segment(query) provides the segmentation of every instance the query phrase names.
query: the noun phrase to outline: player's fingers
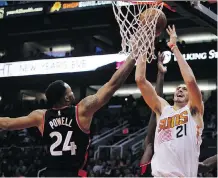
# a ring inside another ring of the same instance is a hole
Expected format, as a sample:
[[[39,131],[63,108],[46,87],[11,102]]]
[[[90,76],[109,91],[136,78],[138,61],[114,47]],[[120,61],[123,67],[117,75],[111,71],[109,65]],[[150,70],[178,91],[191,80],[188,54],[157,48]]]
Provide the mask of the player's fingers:
[[[161,62],[162,60],[162,56],[161,52],[159,52],[158,57],[158,62]]]
[[[166,55],[162,54],[160,60],[162,64],[163,64],[163,63],[165,56]]]
[[[168,28],[171,33],[172,31],[172,27],[171,29],[170,25],[168,25]]]
[[[163,61],[165,57],[164,53],[162,53],[161,56],[161,60],[163,63]]]
[[[173,25],[173,31],[176,32],[175,25]]]
[[[166,30],[168,34],[169,36],[170,34],[170,32],[167,28]]]
[[[159,59],[161,55],[160,50],[158,53],[158,59]]]

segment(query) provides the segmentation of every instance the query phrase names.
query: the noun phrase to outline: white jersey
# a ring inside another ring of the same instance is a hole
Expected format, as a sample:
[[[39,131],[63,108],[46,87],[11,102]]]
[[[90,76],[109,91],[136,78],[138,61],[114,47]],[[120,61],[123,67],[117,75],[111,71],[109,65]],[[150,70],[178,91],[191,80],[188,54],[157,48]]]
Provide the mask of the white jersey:
[[[197,177],[198,166],[200,151],[202,129],[203,128],[199,128],[191,114],[190,110],[188,106],[186,106],[176,111],[174,109],[172,106],[167,106],[163,109],[162,114],[157,122],[157,125],[155,134],[154,151],[154,155],[151,162],[152,172],[153,177]]]

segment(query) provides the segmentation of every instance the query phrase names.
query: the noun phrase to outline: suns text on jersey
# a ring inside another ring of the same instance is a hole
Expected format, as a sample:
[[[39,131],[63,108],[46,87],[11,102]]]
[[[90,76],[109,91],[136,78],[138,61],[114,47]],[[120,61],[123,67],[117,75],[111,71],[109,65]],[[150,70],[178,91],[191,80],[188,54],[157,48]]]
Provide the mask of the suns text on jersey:
[[[56,118],[51,120],[50,122],[49,120],[49,124],[53,130],[55,127],[56,127],[64,125],[64,126],[71,127],[72,119],[69,120],[67,117],[59,117],[61,118]]]
[[[158,132],[160,132],[162,130],[173,128],[177,126],[182,125],[188,122],[188,111],[184,111],[180,113],[172,116],[173,117],[168,117],[164,119],[160,120],[159,125]]]

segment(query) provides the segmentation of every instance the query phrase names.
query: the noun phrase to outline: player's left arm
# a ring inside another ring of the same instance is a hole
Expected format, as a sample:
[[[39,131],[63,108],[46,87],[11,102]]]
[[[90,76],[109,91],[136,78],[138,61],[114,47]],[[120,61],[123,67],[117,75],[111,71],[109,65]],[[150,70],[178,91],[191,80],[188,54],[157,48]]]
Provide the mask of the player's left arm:
[[[130,56],[132,55],[130,55],[122,66],[116,71],[112,77],[103,87],[98,90],[96,94],[89,96],[85,98],[79,103],[82,106],[80,107],[84,107],[84,112],[87,114],[85,115],[91,116],[98,110],[108,102],[116,91],[118,90],[125,81],[133,69],[135,65],[135,59]]]
[[[0,128],[6,130],[19,130],[32,127],[36,127],[40,128],[42,120],[43,120],[43,111],[39,110],[32,111],[29,115],[21,117],[16,118],[4,117],[0,117]]]
[[[211,169],[212,169],[217,166],[217,154],[213,156],[208,158],[203,161],[203,164],[206,165]]]
[[[198,172],[200,173],[204,173],[209,171],[217,166],[217,155],[215,155],[206,159],[202,162],[199,163]]]
[[[111,99],[113,95],[121,86],[125,81],[133,69],[135,65],[135,59],[130,55],[122,66],[114,73],[112,77],[103,87],[98,90],[96,94],[88,96],[79,102],[78,107],[78,112],[82,126],[85,129],[89,129],[89,128],[91,124],[93,114],[106,104]]]
[[[197,82],[192,70],[184,58],[180,51],[176,45],[177,37],[176,32],[174,24],[173,27],[168,26],[167,32],[170,36],[170,41],[168,44],[168,45],[171,49],[177,59],[180,70],[183,78],[188,90],[189,96],[189,104],[192,114],[196,115],[198,114],[199,115],[200,113],[201,118],[199,119],[202,119],[204,111],[204,108],[202,99],[202,95],[200,90],[197,84]]]

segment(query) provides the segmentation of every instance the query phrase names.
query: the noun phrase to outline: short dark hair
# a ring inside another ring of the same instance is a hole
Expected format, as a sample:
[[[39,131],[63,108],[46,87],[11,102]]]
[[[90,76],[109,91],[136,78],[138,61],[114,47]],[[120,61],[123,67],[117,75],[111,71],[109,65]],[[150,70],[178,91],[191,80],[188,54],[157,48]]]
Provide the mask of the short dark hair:
[[[61,98],[64,97],[66,90],[65,83],[61,80],[57,80],[53,82],[48,86],[48,87],[45,92],[46,97],[49,105],[53,105],[52,106],[57,103],[60,102]]]

